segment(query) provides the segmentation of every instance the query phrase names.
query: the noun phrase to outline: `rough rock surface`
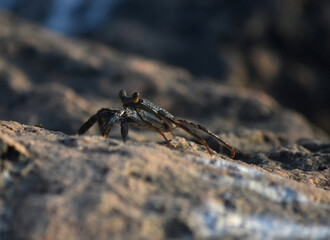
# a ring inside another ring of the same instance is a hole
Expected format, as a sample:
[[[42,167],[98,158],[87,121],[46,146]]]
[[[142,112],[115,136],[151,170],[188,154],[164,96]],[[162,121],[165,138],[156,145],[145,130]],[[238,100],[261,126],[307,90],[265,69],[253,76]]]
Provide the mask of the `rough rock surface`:
[[[263,92],[244,88],[236,88],[217,83],[209,79],[195,78],[184,70],[119,52],[98,44],[65,38],[31,24],[22,21],[11,15],[1,14],[0,19],[1,28],[0,35],[0,77],[1,91],[0,100],[2,104],[0,111],[3,120],[13,120],[32,125],[42,124],[48,129],[62,131],[66,133],[75,133],[81,123],[92,114],[102,107],[121,108],[118,96],[119,90],[138,91],[146,98],[165,108],[175,115],[186,118],[191,118],[203,123],[215,131],[243,128],[254,128],[273,131],[279,134],[284,134],[288,139],[293,140],[304,137],[326,137],[320,130],[313,126],[301,115],[282,107],[273,99]]]
[[[97,31],[91,34],[91,38],[107,43],[120,49],[127,50],[184,67],[195,74],[213,76],[221,79],[217,80],[239,86],[247,86],[264,90],[282,104],[301,112],[315,123],[330,133],[330,95],[329,69],[330,61],[330,5],[328,0],[311,1],[299,0],[257,0],[247,1],[243,0],[233,1],[205,0],[163,0],[156,3],[152,0],[139,1],[131,0],[123,3],[106,24],[102,25]]]
[[[330,141],[328,136],[298,113],[284,108],[264,92],[218,84],[212,80],[196,78],[184,70],[119,52],[95,43],[65,38],[18,19],[10,14],[0,14],[0,119],[5,121],[0,121],[0,239],[138,239],[216,239],[220,237],[232,239],[330,239],[330,178]],[[92,128],[85,137],[73,135],[84,121],[102,107],[121,108],[118,96],[119,89],[141,92],[142,96],[162,106],[175,115],[202,123],[231,144],[238,152],[234,161],[226,157],[228,153],[208,137],[204,136],[211,147],[221,153],[212,159],[199,144],[192,142],[190,137],[179,131],[185,138],[177,137],[170,140],[170,150],[157,134],[145,131],[130,131],[128,143],[124,144],[118,138],[118,127],[113,131],[109,140],[96,135],[98,129]],[[42,124],[44,128],[32,126]]]
[[[131,141],[124,144],[120,141],[96,136],[71,136],[37,127],[2,121],[0,125],[1,168],[0,183],[0,232],[2,240],[13,239],[195,239],[203,238],[212,239],[223,237],[227,239],[325,239],[330,238],[330,193],[321,189],[289,180],[256,167],[232,160],[222,155],[211,158],[195,144],[178,137],[171,141],[171,149],[153,142],[142,143]],[[319,145],[311,145],[317,150]],[[277,152],[271,154],[275,159]]]
[[[34,0],[32,4],[24,0],[2,0],[0,5],[23,16],[65,33],[74,34],[85,32],[84,37],[108,44],[122,50],[136,53],[183,67],[200,76],[210,76],[221,78],[216,81],[229,82],[237,86],[247,86],[262,89],[273,96],[284,105],[297,110],[330,133],[330,94],[329,70],[330,60],[330,5],[328,0],[309,1],[303,0],[242,0],[232,1],[210,0],[161,0],[156,2],[152,0],[136,1],[100,0],[96,1],[84,0],[69,1],[65,0]]]

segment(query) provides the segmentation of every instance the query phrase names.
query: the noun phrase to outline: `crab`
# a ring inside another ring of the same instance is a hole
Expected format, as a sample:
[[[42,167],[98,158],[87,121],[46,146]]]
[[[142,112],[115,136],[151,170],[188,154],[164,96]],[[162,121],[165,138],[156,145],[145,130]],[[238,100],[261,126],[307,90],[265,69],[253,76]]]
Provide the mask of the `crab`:
[[[235,149],[207,128],[199,124],[183,119],[174,117],[173,115],[161,107],[143,98],[141,98],[139,93],[135,92],[129,97],[124,89],[119,92],[119,97],[123,105],[123,109],[118,110],[118,109],[103,108],[93,115],[79,128],[78,133],[79,135],[83,134],[93,125],[98,122],[101,135],[108,137],[112,127],[117,123],[121,123],[121,135],[124,142],[127,140],[128,132],[130,127],[140,128],[157,132],[162,136],[169,146],[169,141],[164,133],[169,131],[174,136],[173,132],[176,128],[180,128],[185,131],[199,141],[204,146],[212,158],[213,154],[205,140],[192,130],[199,130],[211,136],[230,150],[232,159],[235,155]]]

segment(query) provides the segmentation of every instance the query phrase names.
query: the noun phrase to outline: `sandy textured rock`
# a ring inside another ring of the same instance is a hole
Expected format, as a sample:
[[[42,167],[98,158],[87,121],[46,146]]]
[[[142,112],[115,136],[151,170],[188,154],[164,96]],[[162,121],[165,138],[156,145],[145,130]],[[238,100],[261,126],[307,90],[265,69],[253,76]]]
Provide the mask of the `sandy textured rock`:
[[[171,141],[171,150],[162,143],[129,141],[125,144],[115,139],[106,139],[96,136],[74,136],[13,122],[1,121],[0,125],[1,143],[1,155],[0,233],[3,239],[142,239],[166,239],[170,238],[187,239],[205,238],[212,239],[221,237],[251,239],[325,239],[330,237],[330,231],[328,227],[330,223],[330,193],[323,190],[280,177],[256,167],[229,159],[221,154],[212,159],[200,146],[177,137]],[[22,152],[22,146],[29,154],[27,158]],[[13,140],[7,142],[4,138]]]
[[[300,139],[294,142],[289,142],[283,137],[272,132],[256,130],[244,130],[237,130],[227,134],[221,134],[220,136],[236,147],[236,158],[247,163],[259,166],[268,171],[277,173],[283,177],[314,185],[324,189],[330,190],[330,140],[312,139]],[[209,139],[210,144],[215,150],[219,151],[223,150],[213,140]]]

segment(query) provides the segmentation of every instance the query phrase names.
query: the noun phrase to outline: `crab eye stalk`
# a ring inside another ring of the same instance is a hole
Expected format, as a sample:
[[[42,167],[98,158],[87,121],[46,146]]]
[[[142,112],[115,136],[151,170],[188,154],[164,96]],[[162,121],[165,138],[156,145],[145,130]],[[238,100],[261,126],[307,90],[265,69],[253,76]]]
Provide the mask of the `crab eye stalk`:
[[[138,103],[140,98],[139,93],[135,92],[132,94],[132,102],[134,103]]]
[[[120,90],[119,94],[119,98],[122,100],[125,100],[123,99],[127,98],[127,94],[125,90]]]

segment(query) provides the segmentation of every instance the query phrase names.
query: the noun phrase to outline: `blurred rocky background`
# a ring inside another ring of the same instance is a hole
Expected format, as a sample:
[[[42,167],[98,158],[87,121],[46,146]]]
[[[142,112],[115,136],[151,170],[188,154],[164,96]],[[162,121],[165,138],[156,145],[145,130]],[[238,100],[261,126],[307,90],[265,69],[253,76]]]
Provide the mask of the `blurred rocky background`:
[[[121,50],[141,55],[185,68],[197,76],[212,76],[216,82],[225,82],[234,86],[256,88],[264,91],[271,95],[282,104],[298,111],[329,133],[330,129],[330,81],[330,3],[326,0],[313,1],[301,0],[254,0],[244,1],[208,0],[204,1],[172,0],[165,1],[139,0],[128,0],[124,1],[108,0],[89,1],[85,0],[35,0],[31,1],[17,0],[0,0],[0,6],[54,30],[73,36],[81,37],[106,44]]]
[[[0,10],[0,217],[0,239],[110,239],[174,239],[238,239],[328,239],[330,235],[329,203],[330,199],[329,80],[330,9],[328,1],[157,1],[50,1],[0,0],[1,7],[15,13]],[[195,140],[181,131],[174,132],[181,137],[171,139],[169,150],[158,134],[152,132],[131,130],[126,145],[121,142],[118,127],[114,128],[109,140],[96,135],[99,131],[94,127],[84,136],[76,136],[77,129],[101,107],[122,108],[117,94],[120,89],[135,91],[176,115],[205,125],[235,148],[237,154],[234,160],[227,158],[228,152],[208,136],[202,135],[211,147],[219,153],[212,159]]]

